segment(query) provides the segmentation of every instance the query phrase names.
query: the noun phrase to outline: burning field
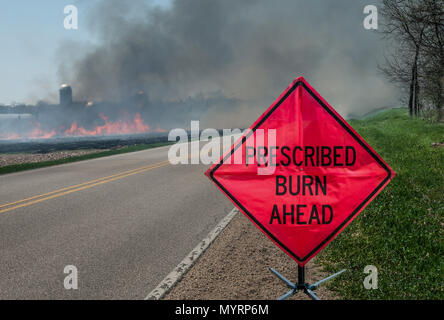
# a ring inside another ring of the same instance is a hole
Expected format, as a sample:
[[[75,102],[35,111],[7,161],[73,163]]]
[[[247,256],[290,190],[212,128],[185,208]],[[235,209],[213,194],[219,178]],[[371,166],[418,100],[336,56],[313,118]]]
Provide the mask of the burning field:
[[[145,94],[142,90],[134,97],[120,103],[101,102],[97,103],[91,102],[75,102],[72,98],[72,88],[66,84],[60,88],[60,103],[56,105],[42,104],[35,106],[4,107],[5,111],[0,118],[0,140],[22,140],[49,139],[59,137],[73,137],[123,135],[138,134],[154,132],[167,132],[158,125],[154,127],[145,120],[152,111],[149,105]],[[17,108],[21,113],[13,113]]]
[[[191,120],[201,119],[214,106],[224,106],[236,104],[233,100],[218,96],[201,96],[185,100],[171,101],[150,101],[146,93],[141,90],[121,101],[114,102],[106,101],[94,101],[78,102],[73,100],[71,87],[63,84],[60,90],[60,102],[56,104],[40,103],[36,105],[0,106],[0,143],[10,141],[27,141],[66,138],[97,137],[97,138],[130,135],[162,134],[166,135],[168,129],[187,126]]]
[[[278,6],[268,1],[260,0],[253,3],[234,1],[216,1],[211,5],[201,0],[191,0],[185,4],[179,1],[172,2],[171,6],[162,8],[138,1],[109,6],[109,1],[96,1],[91,16],[85,18],[91,23],[91,33],[99,40],[73,50],[70,45],[62,44],[56,56],[57,81],[69,83],[59,89],[59,102],[51,84],[27,100],[36,105],[0,105],[0,144],[6,141],[27,141],[91,137],[108,137],[126,135],[164,133],[173,128],[188,128],[191,120],[200,120],[205,127],[220,128],[239,128],[248,126],[255,115],[272,102],[271,98],[298,75],[306,75],[324,92],[329,102],[336,106],[342,115],[360,115],[380,106],[392,105],[395,91],[376,75],[373,60],[381,50],[373,36],[363,28],[351,27],[362,24],[362,0],[352,6],[349,1],[336,1],[335,6],[287,0]],[[324,20],[325,16],[338,17],[324,24],[315,23]],[[331,81],[341,74],[341,81]],[[356,73],[360,75],[359,81],[354,80]],[[251,12],[246,17],[242,12]],[[212,28],[201,28],[207,24]]]
[[[0,132],[0,140],[15,140],[38,139],[48,139],[56,137],[73,137],[96,136],[114,135],[135,134],[154,132],[166,132],[165,130],[158,128],[153,130],[149,124],[145,123],[140,114],[136,113],[132,119],[118,120],[114,121],[102,114],[98,114],[103,123],[96,124],[90,128],[86,128],[74,120],[70,125],[66,126],[62,124],[56,128],[44,128],[39,121],[32,119],[20,120],[16,121],[15,129]]]
[[[160,125],[166,115],[154,110],[154,104],[150,104],[144,92],[140,91],[134,96],[118,103],[106,102],[75,102],[72,98],[72,90],[70,86],[64,84],[60,90],[60,101],[58,105],[40,104],[33,106],[20,106],[0,107],[0,154],[13,153],[47,154],[64,151],[83,150],[104,150],[139,144],[149,144],[167,142],[167,130],[161,129]],[[146,119],[151,119],[149,123]]]

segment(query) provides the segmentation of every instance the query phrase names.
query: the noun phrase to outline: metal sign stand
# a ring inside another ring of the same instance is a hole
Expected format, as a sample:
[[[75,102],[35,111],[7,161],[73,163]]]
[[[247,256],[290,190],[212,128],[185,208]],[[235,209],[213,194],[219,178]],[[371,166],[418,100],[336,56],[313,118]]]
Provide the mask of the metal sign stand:
[[[306,294],[314,300],[320,300],[318,296],[314,292],[321,284],[333,278],[347,270],[344,269],[317,282],[313,284],[309,284],[305,282],[305,267],[298,266],[298,282],[295,284],[290,281],[274,269],[270,267],[270,271],[272,272],[289,286],[290,290],[278,298],[277,300],[284,300],[291,296],[295,294],[300,290],[303,290],[305,294]]]

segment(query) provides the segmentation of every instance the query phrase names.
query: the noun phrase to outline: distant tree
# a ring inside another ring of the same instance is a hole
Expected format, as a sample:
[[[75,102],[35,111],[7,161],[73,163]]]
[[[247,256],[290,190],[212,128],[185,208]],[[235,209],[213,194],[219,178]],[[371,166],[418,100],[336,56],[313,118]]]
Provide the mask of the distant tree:
[[[397,83],[409,91],[408,105],[410,115],[419,116],[423,105],[431,103],[438,113],[438,120],[442,120],[443,86],[443,70],[444,66],[443,59],[443,20],[444,0],[383,0],[382,16],[383,16],[382,33],[391,40],[394,46],[381,69],[390,81]]]
[[[421,0],[383,0],[383,8],[381,11],[383,18],[383,34],[390,38],[398,43],[398,47],[392,52],[391,56],[386,58],[386,62],[387,66],[381,69],[388,77],[391,81],[403,84],[409,84],[409,111],[410,115],[417,115],[418,105],[417,107],[419,90],[418,71],[418,63],[423,44],[425,24],[418,21],[416,14],[416,10],[420,4]]]
[[[425,101],[431,103],[437,111],[437,120],[440,121],[443,119],[444,69],[444,0],[423,0],[420,8],[421,12],[420,15],[424,17],[424,22],[426,26],[423,43],[424,52],[422,64],[423,66],[423,77],[424,97]]]

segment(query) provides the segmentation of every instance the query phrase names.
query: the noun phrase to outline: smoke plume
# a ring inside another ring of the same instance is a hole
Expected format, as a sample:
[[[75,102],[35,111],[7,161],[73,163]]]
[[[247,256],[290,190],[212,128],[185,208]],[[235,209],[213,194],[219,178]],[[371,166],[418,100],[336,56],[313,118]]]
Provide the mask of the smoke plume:
[[[177,118],[186,109],[189,117],[195,100],[204,105],[195,116],[203,119],[206,125],[216,127],[246,127],[264,111],[295,77],[302,75],[344,116],[359,115],[380,107],[391,106],[396,95],[377,72],[377,61],[383,49],[379,34],[363,28],[363,9],[370,1],[340,0],[333,1],[311,0],[242,0],[177,0],[166,6],[158,6],[146,1],[129,1],[108,0],[97,2],[90,16],[88,26],[98,39],[98,44],[86,48],[80,57],[64,57],[60,66],[60,80],[72,84],[78,98],[84,100],[121,101],[141,90],[147,94],[151,105],[150,116],[154,119],[162,114]],[[183,108],[188,102],[189,108]]]

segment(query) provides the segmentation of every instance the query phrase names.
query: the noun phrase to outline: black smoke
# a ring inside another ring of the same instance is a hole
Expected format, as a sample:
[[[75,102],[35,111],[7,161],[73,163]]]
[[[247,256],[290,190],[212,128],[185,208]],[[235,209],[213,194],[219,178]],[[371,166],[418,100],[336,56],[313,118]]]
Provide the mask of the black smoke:
[[[99,40],[99,44],[89,47],[83,55],[64,60],[60,68],[61,81],[71,83],[81,98],[91,100],[108,100],[119,101],[139,90],[147,91],[153,105],[152,118],[164,113],[189,119],[177,105],[184,100],[199,97],[203,99],[217,94],[220,100],[227,99],[227,103],[210,103],[198,116],[214,127],[249,125],[280,93],[296,76],[303,75],[344,116],[363,114],[375,108],[390,106],[395,95],[377,72],[377,61],[384,50],[379,35],[374,31],[365,30],[363,26],[363,7],[368,4],[379,5],[379,1],[343,0],[330,1],[318,0],[242,0],[176,0],[166,7],[155,6],[149,1],[129,1],[108,0],[96,1],[95,8],[89,15],[89,27]],[[173,102],[172,107],[166,102]]]

